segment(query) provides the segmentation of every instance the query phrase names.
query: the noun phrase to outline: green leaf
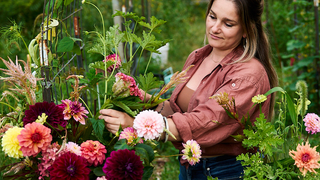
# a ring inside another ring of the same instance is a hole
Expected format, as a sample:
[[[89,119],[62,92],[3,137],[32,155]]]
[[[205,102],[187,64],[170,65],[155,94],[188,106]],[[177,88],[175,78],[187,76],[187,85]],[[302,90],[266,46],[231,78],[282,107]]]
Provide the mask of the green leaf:
[[[297,120],[297,113],[293,102],[289,94],[287,93],[285,93],[287,101],[287,104],[290,116],[293,123],[297,128],[298,123]]]
[[[58,9],[61,5],[63,1],[64,0],[60,0],[56,1],[56,4],[55,9]]]
[[[93,118],[91,118],[89,119],[92,125],[94,132],[96,136],[99,140],[101,142],[104,144],[106,144],[106,142],[103,138],[103,132],[105,128],[105,123],[103,119],[99,119],[97,120]]]
[[[292,50],[301,48],[305,46],[305,43],[301,41],[297,40],[293,40],[295,39],[288,41],[287,44],[287,51],[292,51]]]
[[[143,170],[143,175],[142,180],[148,180],[151,176],[153,172],[154,167],[150,166],[145,166]]]
[[[65,0],[64,3],[65,6],[67,6],[72,2],[75,0]]]
[[[93,63],[91,63],[89,64],[89,68],[94,69],[98,69],[105,70],[105,67],[106,69],[116,63],[112,61],[107,61],[105,62],[101,61],[97,61]]]
[[[137,114],[131,110],[127,105],[120,101],[112,101],[113,104],[118,107],[125,111],[126,113],[133,117]]]
[[[94,168],[93,172],[96,176],[100,177],[101,176],[105,176],[105,174],[102,169],[102,167],[98,167]]]
[[[121,139],[119,140],[118,140],[114,146],[114,149],[117,150],[122,149],[126,149],[131,150],[135,148],[128,145],[127,146],[127,142],[126,139]]]
[[[60,41],[59,42],[57,48],[57,52],[68,52],[72,51],[74,45],[74,41],[69,37],[65,37]]]
[[[163,83],[163,81],[159,81],[158,78],[154,77],[154,74],[150,72],[149,73],[144,75],[140,74],[141,75],[137,77],[137,83],[139,84],[139,88],[140,88],[144,91],[146,92],[150,90],[155,88],[159,88]]]
[[[81,55],[81,51],[80,46],[76,43],[74,43],[74,45],[71,51],[72,52],[78,54],[76,55]]]
[[[154,152],[152,148],[148,145],[144,144],[140,144],[140,143],[138,144],[134,147],[136,155],[140,156],[141,160],[143,160],[143,162],[147,165],[149,165],[154,159]]]

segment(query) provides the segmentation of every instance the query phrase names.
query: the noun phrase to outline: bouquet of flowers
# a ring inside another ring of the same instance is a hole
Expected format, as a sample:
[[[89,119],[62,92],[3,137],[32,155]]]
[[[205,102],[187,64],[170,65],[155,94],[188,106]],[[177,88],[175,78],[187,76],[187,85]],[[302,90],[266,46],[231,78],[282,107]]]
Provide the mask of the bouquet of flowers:
[[[43,101],[40,95],[42,90],[39,85],[44,78],[38,78],[34,71],[35,67],[30,65],[37,63],[39,59],[36,52],[40,44],[35,45],[36,42],[41,43],[37,38],[30,43],[28,50],[31,57],[25,61],[16,59],[16,61],[1,59],[8,69],[1,69],[7,76],[0,79],[12,84],[9,88],[3,92],[0,103],[8,108],[1,114],[0,127],[0,154],[2,163],[0,167],[4,179],[78,179],[148,179],[152,174],[154,168],[152,163],[155,158],[155,151],[157,144],[157,139],[163,132],[170,133],[161,114],[151,109],[166,100],[160,98],[168,89],[185,80],[186,71],[178,72],[173,75],[170,82],[163,87],[158,94],[154,93],[147,102],[143,93],[160,86],[161,82],[157,80],[151,72],[135,77],[131,76],[131,66],[133,62],[133,56],[137,53],[142,54],[145,50],[155,52],[168,41],[160,41],[155,39],[154,32],[159,32],[157,27],[166,22],[152,17],[150,24],[143,21],[145,19],[132,13],[118,12],[114,15],[120,15],[126,20],[124,24],[126,28],[123,32],[118,29],[118,25],[110,27],[109,31],[105,31],[104,26],[102,34],[97,31],[86,33],[96,35],[95,44],[88,52],[98,53],[104,55],[104,60],[91,63],[89,72],[84,76],[75,74],[67,76],[65,80],[70,82],[73,90],[57,103]],[[110,108],[125,112],[135,118],[133,127],[121,128],[115,136],[106,130],[104,120],[98,119],[100,113],[92,114],[93,110],[88,107],[81,95],[86,92],[94,93],[98,98],[98,110]],[[201,156],[201,151],[199,146],[193,139],[184,144],[185,149],[181,155],[183,159],[187,159],[192,166],[198,162]],[[79,39],[66,37],[57,43],[58,52],[75,52],[77,47],[71,48]],[[122,42],[129,46],[130,52],[126,62],[120,59],[117,47]],[[126,19],[132,19],[138,24],[148,29],[142,33],[142,37],[137,36],[134,30],[129,28],[131,21]],[[51,26],[46,27],[52,32],[60,20],[50,19]],[[139,48],[133,53],[133,43],[139,44]],[[104,86],[104,92],[98,92],[99,86]],[[49,65],[53,60],[54,55],[49,55]],[[47,41],[54,41],[55,36],[51,36]],[[82,1],[85,3],[90,4],[99,10],[94,4]],[[152,59],[150,54],[149,64]],[[99,100],[103,99],[101,105]]]
[[[241,160],[244,168],[244,179],[319,179],[320,155],[316,148],[317,146],[312,147],[309,143],[313,142],[319,144],[318,138],[310,138],[309,135],[320,132],[320,120],[319,116],[313,113],[307,113],[308,106],[311,102],[307,98],[307,86],[305,81],[298,81],[296,85],[297,92],[295,93],[300,97],[295,99],[295,103],[287,92],[279,87],[275,87],[263,95],[258,95],[252,98],[253,106],[259,105],[261,110],[261,104],[266,100],[268,95],[275,92],[281,92],[281,98],[278,103],[279,109],[276,113],[280,114],[269,123],[261,111],[259,118],[257,116],[254,126],[251,124],[249,115],[240,117],[235,107],[236,101],[233,97],[229,98],[227,92],[212,96],[223,107],[230,117],[236,120],[244,129],[243,134],[232,136],[237,141],[241,141],[243,146],[248,149],[258,149],[258,152],[253,154],[251,153],[242,154],[237,157],[237,160]]]

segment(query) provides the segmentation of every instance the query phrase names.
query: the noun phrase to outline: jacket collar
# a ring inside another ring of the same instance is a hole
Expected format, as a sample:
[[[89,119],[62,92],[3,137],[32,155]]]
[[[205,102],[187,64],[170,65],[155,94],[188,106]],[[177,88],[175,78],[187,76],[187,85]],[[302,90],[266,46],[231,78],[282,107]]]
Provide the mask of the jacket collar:
[[[229,64],[232,63],[240,57],[244,51],[242,46],[240,45],[235,48],[228,54],[224,57],[220,63],[220,64],[222,67],[223,68]],[[195,53],[195,57],[196,57],[194,62],[193,63],[193,64],[200,60],[202,60],[210,54],[212,50],[212,47],[208,44],[203,47],[196,50]]]

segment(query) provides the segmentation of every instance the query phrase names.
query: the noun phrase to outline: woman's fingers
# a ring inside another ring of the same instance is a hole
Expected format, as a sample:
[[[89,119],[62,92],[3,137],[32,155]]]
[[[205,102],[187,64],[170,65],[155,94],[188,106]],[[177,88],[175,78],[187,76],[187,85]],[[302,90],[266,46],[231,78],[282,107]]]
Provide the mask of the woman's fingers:
[[[118,117],[121,112],[117,111],[118,110],[108,109],[102,109],[101,111],[100,109],[100,114],[105,116]]]
[[[120,126],[121,125],[123,129],[127,127],[129,127],[133,126],[133,118],[127,114],[126,113],[111,109],[102,109],[101,111],[100,109],[100,114],[99,119],[103,119],[105,121],[105,125],[108,131],[112,132],[114,134],[117,132]]]

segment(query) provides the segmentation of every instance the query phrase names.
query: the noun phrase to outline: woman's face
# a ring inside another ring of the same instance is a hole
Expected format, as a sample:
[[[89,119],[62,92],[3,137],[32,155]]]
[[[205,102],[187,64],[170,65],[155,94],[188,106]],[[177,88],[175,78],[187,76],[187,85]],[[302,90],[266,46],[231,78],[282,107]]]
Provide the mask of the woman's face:
[[[242,28],[235,4],[230,0],[215,0],[212,5],[209,13],[206,20],[206,35],[208,39],[209,44],[214,48],[222,51],[231,50],[238,46],[241,40],[245,35]]]

